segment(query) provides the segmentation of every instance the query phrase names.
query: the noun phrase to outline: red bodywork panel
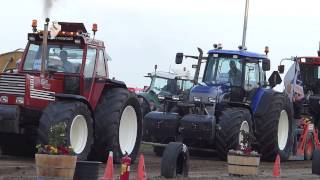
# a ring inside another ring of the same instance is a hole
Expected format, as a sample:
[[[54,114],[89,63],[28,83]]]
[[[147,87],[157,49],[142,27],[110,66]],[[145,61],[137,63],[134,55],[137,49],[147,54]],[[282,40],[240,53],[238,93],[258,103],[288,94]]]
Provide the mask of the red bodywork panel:
[[[316,65],[320,65],[320,57],[298,57],[299,61],[300,59],[300,63],[305,64],[310,64],[313,65],[311,64]],[[303,59],[307,60],[304,62],[301,61]]]

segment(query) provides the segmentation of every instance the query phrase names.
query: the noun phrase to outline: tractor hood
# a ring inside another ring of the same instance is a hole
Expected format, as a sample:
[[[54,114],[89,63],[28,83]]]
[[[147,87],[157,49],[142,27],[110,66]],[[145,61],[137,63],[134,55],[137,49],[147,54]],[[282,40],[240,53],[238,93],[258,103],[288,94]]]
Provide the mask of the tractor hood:
[[[221,95],[228,91],[229,88],[228,83],[222,84],[208,84],[204,83],[200,85],[198,85],[192,88],[190,93],[189,100],[192,102],[196,102],[200,100],[203,103],[211,103],[216,102],[219,100],[220,100]]]

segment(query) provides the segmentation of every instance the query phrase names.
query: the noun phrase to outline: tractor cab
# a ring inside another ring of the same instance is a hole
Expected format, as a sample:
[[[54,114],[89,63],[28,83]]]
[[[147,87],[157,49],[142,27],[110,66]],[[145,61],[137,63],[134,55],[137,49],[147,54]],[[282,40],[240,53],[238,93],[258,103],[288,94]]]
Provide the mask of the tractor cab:
[[[178,98],[179,100],[188,95],[189,91],[193,86],[192,79],[189,72],[185,69],[181,70],[183,71],[177,69],[170,72],[157,71],[155,66],[156,71],[152,73],[148,73],[146,77],[151,79],[150,86],[142,92],[138,94],[140,100],[143,105],[143,110],[144,114],[162,107],[163,101],[165,99],[173,99]]]
[[[250,94],[259,88],[266,85],[266,80],[265,71],[269,70],[269,66],[270,60],[264,55],[249,52],[241,51],[219,50],[212,50],[208,52],[208,56],[206,65],[203,77],[203,81],[202,85],[206,85],[208,87],[214,87],[221,86],[224,90],[228,89],[231,90],[232,100],[239,101],[239,100],[250,99]],[[195,93],[196,92],[204,87],[200,86],[194,89]],[[264,66],[263,64],[268,64]],[[268,67],[264,69],[263,67]]]
[[[47,30],[43,31],[37,30],[37,22],[34,20],[32,24],[33,32],[28,34],[28,43],[25,49],[19,68],[18,73],[13,75],[5,74],[1,74],[0,83],[3,82],[5,86],[0,90],[0,94],[5,100],[0,103],[18,104],[24,106],[31,106],[40,110],[46,107],[49,102],[53,101],[60,96],[64,96],[71,95],[75,96],[80,95],[87,99],[92,107],[95,108],[101,91],[92,86],[97,86],[98,82],[103,82],[108,79],[107,60],[108,60],[103,42],[91,37],[88,33],[83,23],[77,23],[59,22],[55,24],[61,28],[56,34],[48,29],[48,21],[45,27]],[[101,85],[100,89],[104,88],[104,83],[100,83]],[[97,32],[96,25],[92,32]]]
[[[217,101],[228,101],[246,103],[250,103],[255,93],[259,88],[267,86],[266,76],[265,71],[270,70],[270,61],[267,56],[263,54],[259,54],[241,50],[224,50],[221,48],[215,48],[217,49],[210,50],[207,57],[202,57],[201,53],[198,57],[193,57],[194,58],[198,58],[198,65],[193,66],[197,69],[200,69],[201,63],[205,64],[203,77],[201,82],[191,90],[189,98],[190,102],[200,102],[206,104],[211,104]],[[268,53],[268,49],[266,49],[266,54]],[[196,70],[196,72],[200,72],[200,70]],[[186,57],[191,57],[193,56],[183,56]],[[197,78],[199,75],[195,75]]]

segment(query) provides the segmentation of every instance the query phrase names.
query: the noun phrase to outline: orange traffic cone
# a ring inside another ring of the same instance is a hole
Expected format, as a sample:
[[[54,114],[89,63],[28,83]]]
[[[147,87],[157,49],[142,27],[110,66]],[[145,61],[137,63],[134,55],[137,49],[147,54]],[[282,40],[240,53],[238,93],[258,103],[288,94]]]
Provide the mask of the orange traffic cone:
[[[280,158],[279,153],[276,157],[276,158],[273,171],[273,177],[280,177]]]
[[[114,180],[114,174],[113,159],[113,152],[111,151],[109,152],[109,156],[107,162],[107,163],[104,174],[103,179],[104,180]]]
[[[136,180],[146,180],[147,178],[146,174],[145,169],[144,157],[143,154],[141,154],[139,160],[137,173],[136,178]]]

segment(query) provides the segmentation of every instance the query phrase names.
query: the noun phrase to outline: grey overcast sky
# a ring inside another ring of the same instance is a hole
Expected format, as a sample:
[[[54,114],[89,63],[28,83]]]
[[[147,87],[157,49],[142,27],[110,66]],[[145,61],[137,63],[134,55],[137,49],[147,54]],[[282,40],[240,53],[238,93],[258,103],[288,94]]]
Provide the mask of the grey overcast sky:
[[[211,50],[214,43],[222,43],[225,49],[236,49],[241,43],[245,0],[86,0],[54,0],[50,14],[51,20],[62,21],[84,22],[89,31],[93,22],[98,24],[97,38],[105,41],[108,52],[112,58],[109,67],[111,76],[124,81],[131,87],[142,87],[150,82],[142,76],[152,71],[155,64],[158,64],[159,70],[168,71],[170,64],[177,68],[183,68],[174,64],[175,52],[182,52],[189,54],[197,54],[196,46],[206,51]],[[248,50],[262,53],[266,45],[270,47],[270,56],[272,68],[276,68],[281,58],[302,55],[316,55],[320,38],[320,15],[319,11],[320,0],[250,0],[249,25],[248,23],[247,44]],[[9,51],[19,48],[24,48],[27,41],[27,33],[31,31],[31,20],[36,18],[41,29],[44,21],[44,0],[13,0],[7,1],[1,0],[1,7],[0,16],[1,20],[0,41],[0,53]],[[186,64],[187,68],[191,68],[191,64]]]

